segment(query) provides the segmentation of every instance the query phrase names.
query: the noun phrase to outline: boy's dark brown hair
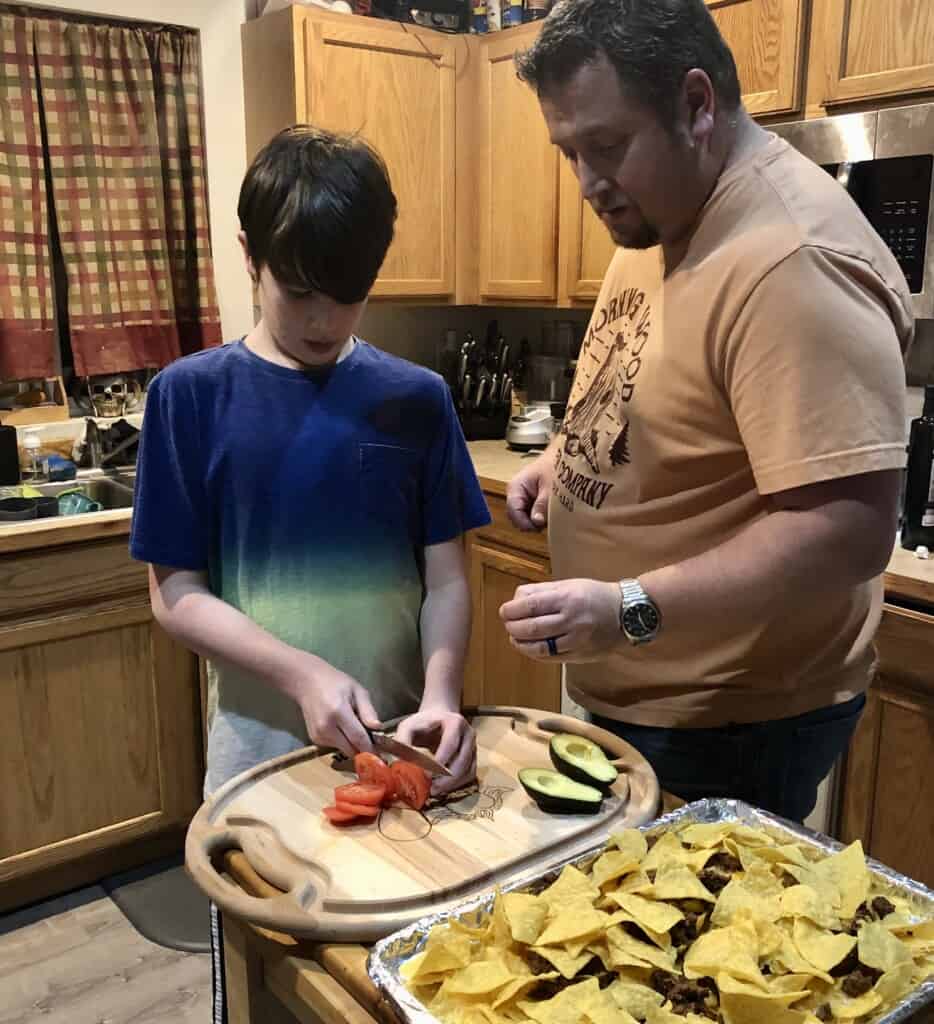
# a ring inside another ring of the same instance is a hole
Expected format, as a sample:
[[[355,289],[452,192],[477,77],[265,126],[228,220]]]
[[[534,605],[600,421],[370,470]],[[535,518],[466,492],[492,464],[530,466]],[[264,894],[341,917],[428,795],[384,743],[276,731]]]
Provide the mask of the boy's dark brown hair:
[[[318,291],[345,305],[364,300],[371,289],[393,237],[397,205],[384,162],[374,149],[359,137],[333,133],[307,125],[296,125],[277,134],[255,157],[239,190],[238,215],[257,274],[265,265],[280,284],[296,292]]]

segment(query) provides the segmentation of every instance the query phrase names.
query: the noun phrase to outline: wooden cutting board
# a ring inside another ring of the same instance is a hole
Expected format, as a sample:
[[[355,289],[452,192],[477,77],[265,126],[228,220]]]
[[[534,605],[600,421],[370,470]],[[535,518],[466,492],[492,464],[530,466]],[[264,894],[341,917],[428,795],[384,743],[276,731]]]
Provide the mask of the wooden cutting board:
[[[468,713],[478,738],[478,785],[475,791],[419,812],[406,808],[384,809],[377,821],[347,826],[330,825],[321,810],[333,801],[333,787],[354,780],[349,770],[337,771],[334,756],[311,746],[260,765],[226,784],[201,807],[190,825],[186,842],[186,865],[194,881],[223,911],[274,930],[321,941],[374,941],[425,915],[446,908],[481,890],[545,868],[597,844],[614,830],[647,822],[657,813],[660,795],[657,778],[646,760],[622,739],[579,719],[521,708],[480,708]],[[621,771],[599,814],[592,816],[546,814],[538,809],[519,784],[517,774],[522,767],[551,767],[547,743],[558,732],[575,733],[597,741]],[[280,898],[264,899],[249,896],[218,871],[225,853],[240,849],[254,870],[284,893]]]

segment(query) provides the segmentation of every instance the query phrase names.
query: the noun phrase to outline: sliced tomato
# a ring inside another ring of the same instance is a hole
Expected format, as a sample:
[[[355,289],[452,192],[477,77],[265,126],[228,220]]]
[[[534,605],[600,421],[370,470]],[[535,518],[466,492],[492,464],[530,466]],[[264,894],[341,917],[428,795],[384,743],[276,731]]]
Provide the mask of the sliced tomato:
[[[402,760],[396,760],[390,767],[396,782],[396,796],[414,809],[419,810],[423,807],[428,798],[430,791],[430,778],[424,770],[416,765]]]
[[[357,819],[356,812],[347,811],[335,806],[323,807],[323,813],[332,824],[342,824]]]
[[[384,805],[390,805],[395,797],[395,780],[389,765],[376,754],[369,752],[359,752],[354,759],[354,767],[360,782],[385,786],[385,794],[383,800]]]
[[[380,805],[361,804],[357,804],[338,799],[337,798],[336,805],[338,811],[352,814],[359,817],[373,818],[379,814],[381,809]]]
[[[386,794],[386,786],[365,782],[358,782],[340,786],[335,789],[335,801],[364,805],[377,806],[381,804]]]

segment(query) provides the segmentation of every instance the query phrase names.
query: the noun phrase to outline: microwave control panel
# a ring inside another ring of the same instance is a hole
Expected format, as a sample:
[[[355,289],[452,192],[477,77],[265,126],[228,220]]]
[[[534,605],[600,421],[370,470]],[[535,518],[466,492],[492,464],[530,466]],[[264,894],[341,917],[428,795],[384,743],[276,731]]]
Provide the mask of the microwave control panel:
[[[928,227],[931,208],[934,155],[923,155],[880,159],[852,164],[845,176],[847,189],[868,219],[893,253],[904,273],[911,292],[917,294],[923,292],[926,251],[929,245],[934,245],[934,239],[928,238]],[[841,164],[825,164],[823,168],[840,181]]]

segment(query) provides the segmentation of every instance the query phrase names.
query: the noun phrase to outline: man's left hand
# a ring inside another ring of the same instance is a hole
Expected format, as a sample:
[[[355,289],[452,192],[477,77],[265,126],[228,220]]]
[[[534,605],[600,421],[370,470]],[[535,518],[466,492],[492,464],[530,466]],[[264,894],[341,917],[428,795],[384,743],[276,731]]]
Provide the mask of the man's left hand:
[[[575,579],[537,584],[526,584],[517,588],[514,598],[500,607],[500,614],[513,646],[524,655],[537,660],[575,663],[601,660],[622,641],[619,625],[620,592],[618,584],[587,579]]]
[[[433,796],[438,796],[466,786],[476,778],[476,738],[473,728],[459,712],[441,708],[422,708],[416,713],[404,719],[397,728],[394,735],[396,739],[411,746],[418,746],[432,750],[435,757],[451,771],[451,776],[435,776],[432,781],[431,792]]]

